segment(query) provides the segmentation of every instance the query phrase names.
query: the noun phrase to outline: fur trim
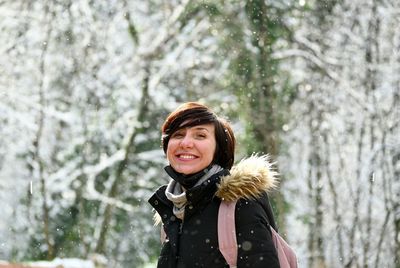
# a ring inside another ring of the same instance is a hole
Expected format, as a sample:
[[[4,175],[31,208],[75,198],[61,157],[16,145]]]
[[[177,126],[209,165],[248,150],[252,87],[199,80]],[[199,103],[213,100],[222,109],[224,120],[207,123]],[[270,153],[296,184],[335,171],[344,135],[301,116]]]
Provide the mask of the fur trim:
[[[154,216],[153,214],[153,218],[154,226],[155,226],[159,225],[162,221],[161,217],[155,210]]]
[[[270,163],[268,155],[262,155],[260,156],[255,154],[242,160],[232,168],[229,176],[222,177],[216,193],[216,196],[226,201],[233,201],[241,198],[252,199],[259,197],[264,192],[275,188],[277,184],[277,172],[272,170],[272,163]]]

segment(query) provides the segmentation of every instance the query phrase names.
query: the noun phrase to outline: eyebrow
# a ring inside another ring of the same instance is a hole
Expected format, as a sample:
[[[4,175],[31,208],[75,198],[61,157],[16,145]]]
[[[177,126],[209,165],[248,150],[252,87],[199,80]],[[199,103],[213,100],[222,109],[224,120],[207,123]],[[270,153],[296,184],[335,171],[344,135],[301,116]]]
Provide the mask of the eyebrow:
[[[187,127],[190,128],[197,130],[204,130],[208,132],[210,131],[207,129],[208,128],[198,126],[195,126],[191,127]]]

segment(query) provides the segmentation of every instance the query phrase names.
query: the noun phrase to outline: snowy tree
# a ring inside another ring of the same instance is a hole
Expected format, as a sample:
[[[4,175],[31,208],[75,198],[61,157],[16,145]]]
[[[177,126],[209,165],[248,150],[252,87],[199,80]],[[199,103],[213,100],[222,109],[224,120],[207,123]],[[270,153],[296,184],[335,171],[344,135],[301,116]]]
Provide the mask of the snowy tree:
[[[273,196],[279,216],[279,226],[299,254],[301,267],[394,267],[399,264],[400,248],[400,149],[399,30],[397,26],[400,7],[396,0],[262,1],[159,1],[25,1],[0,2],[0,33],[3,43],[0,48],[0,199],[2,203],[0,227],[0,258],[11,260],[37,260],[69,257],[106,259],[110,267],[130,267],[155,260],[159,252],[158,228],[153,226],[151,209],[146,200],[159,185],[168,182],[162,168],[166,162],[160,146],[160,126],[167,113],[183,101],[200,100],[210,104],[217,113],[226,115],[233,122],[239,141],[238,158],[253,151],[271,153],[277,161],[282,181],[279,193]]]
[[[288,159],[281,157],[287,171],[291,170],[291,198],[305,200],[297,205],[291,218],[301,219],[308,232],[296,232],[301,225],[293,224],[293,238],[302,250],[302,262],[308,267],[395,267],[398,262],[398,196],[399,182],[398,178],[399,130],[399,58],[397,54],[399,46],[399,30],[395,26],[399,9],[397,1],[372,1],[333,1],[322,16],[299,17],[296,25],[300,27],[294,34],[294,44],[292,48],[278,53],[277,57],[288,58],[287,69],[296,66],[292,73],[298,88],[298,97],[292,107],[293,118],[287,128],[286,143],[291,144],[288,148]],[[318,5],[310,5],[317,10]]]
[[[215,57],[217,42],[209,32],[210,23],[207,16],[187,16],[191,9],[191,1],[131,1],[91,2],[83,1],[41,2],[15,1],[1,4],[0,11],[4,18],[0,24],[2,40],[8,40],[1,50],[1,103],[2,140],[0,144],[1,199],[5,206],[4,221],[0,226],[2,259],[39,259],[69,256],[87,258],[94,254],[104,254],[111,266],[145,262],[157,255],[158,235],[152,224],[152,214],[146,200],[157,185],[167,182],[161,170],[165,162],[160,145],[159,126],[169,110],[183,100],[191,97],[198,98],[216,88],[216,79],[227,67]]]

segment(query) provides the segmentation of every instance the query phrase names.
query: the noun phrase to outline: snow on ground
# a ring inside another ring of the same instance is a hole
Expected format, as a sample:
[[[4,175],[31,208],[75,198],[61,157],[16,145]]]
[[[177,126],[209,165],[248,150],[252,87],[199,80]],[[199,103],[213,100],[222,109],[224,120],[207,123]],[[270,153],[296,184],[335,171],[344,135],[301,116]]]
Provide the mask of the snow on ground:
[[[57,258],[52,261],[43,261],[29,262],[22,264],[12,264],[2,261],[0,261],[0,268],[95,268],[95,266],[93,262],[89,260],[84,260],[72,258],[70,259],[63,259]]]

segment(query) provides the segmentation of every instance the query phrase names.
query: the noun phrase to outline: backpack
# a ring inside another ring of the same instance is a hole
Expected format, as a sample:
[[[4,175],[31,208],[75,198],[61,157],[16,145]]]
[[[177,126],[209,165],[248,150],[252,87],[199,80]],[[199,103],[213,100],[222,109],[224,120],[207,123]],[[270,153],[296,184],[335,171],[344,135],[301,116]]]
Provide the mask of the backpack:
[[[225,201],[221,201],[218,214],[218,239],[219,249],[228,264],[232,268],[236,268],[237,266],[238,247],[236,238],[235,217],[235,211],[236,201],[229,202]],[[295,252],[279,234],[270,226],[271,233],[273,242],[277,252],[280,265],[281,268],[298,268],[297,259]],[[161,229],[161,242],[166,241],[166,234],[162,226]]]
[[[235,211],[236,201],[229,202],[225,201],[221,201],[218,214],[218,237],[219,249],[220,251],[231,268],[235,268],[237,264],[238,249],[236,237],[235,218]],[[282,268],[297,268],[297,258],[295,253],[293,250],[281,236],[269,225],[271,231],[272,239],[278,255],[280,266]]]

